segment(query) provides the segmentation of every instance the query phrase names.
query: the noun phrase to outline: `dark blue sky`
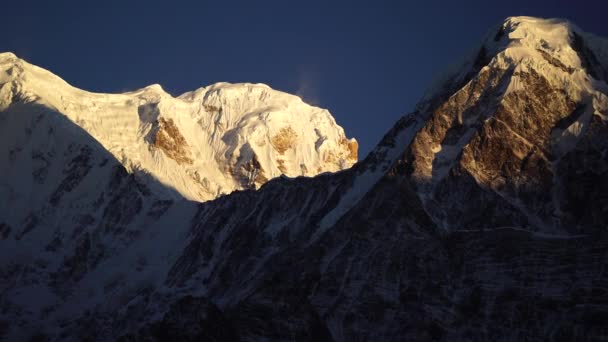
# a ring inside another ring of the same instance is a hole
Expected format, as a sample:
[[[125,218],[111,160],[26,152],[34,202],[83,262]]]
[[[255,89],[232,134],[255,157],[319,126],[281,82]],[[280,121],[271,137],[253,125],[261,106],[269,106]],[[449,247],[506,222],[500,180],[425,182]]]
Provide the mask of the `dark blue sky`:
[[[52,71],[73,85],[92,91],[120,92],[158,83],[174,95],[219,81],[265,83],[277,89],[302,95],[307,101],[330,110],[349,135],[359,139],[362,155],[369,151],[398,117],[410,111],[434,78],[478,43],[488,29],[508,16],[519,15],[568,18],[587,31],[608,37],[608,1],[545,0],[459,1],[262,1],[105,1],[35,1],[19,0],[2,6],[2,33],[0,37],[0,50],[11,51],[33,63]]]

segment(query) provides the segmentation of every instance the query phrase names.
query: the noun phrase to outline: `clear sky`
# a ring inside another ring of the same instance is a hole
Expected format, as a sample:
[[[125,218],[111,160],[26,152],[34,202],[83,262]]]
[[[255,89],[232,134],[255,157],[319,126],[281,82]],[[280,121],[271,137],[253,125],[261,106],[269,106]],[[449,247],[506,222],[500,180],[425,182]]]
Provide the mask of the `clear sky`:
[[[0,36],[0,51],[11,51],[31,62],[54,72],[73,85],[90,91],[120,92],[158,83],[173,96],[219,81],[265,83],[276,89],[300,95],[308,102],[329,109],[348,135],[359,139],[361,156],[366,154],[401,115],[409,112],[434,78],[478,43],[487,31],[508,16],[521,15],[568,18],[585,30],[608,37],[608,0],[568,0],[434,1],[355,1],[234,1],[226,0],[182,2],[178,1],[34,1],[20,0],[2,4],[2,30]]]

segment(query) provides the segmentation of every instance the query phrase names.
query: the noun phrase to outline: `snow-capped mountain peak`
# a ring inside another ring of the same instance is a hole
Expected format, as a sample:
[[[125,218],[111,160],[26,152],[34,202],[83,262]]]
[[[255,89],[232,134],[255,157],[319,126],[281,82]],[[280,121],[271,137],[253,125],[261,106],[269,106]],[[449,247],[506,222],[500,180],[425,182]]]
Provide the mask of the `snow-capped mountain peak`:
[[[502,54],[504,59],[508,59],[515,63],[526,60],[535,60],[550,64],[569,74],[585,70],[598,79],[604,79],[607,66],[604,58],[608,55],[608,41],[602,38],[596,37],[583,31],[569,21],[560,19],[544,19],[529,17],[510,17],[495,31],[490,34],[484,45],[488,50],[487,55]],[[596,76],[597,69],[603,69]]]
[[[263,84],[238,84],[220,83],[192,91],[175,98],[164,91],[159,84],[122,94],[102,94],[87,92],[73,87],[52,73],[23,61],[11,53],[0,54],[0,108],[6,108],[16,100],[40,104],[64,115],[94,137],[131,172],[147,174],[174,189],[185,198],[203,201],[240,189],[257,188],[270,179],[283,174],[290,177],[311,176],[328,171],[333,172],[347,168],[357,161],[357,141],[346,137],[342,129],[327,110],[308,105],[296,96],[274,90]]]
[[[518,212],[519,224],[545,230],[554,230],[573,218],[562,213],[569,200],[558,185],[549,190],[549,184],[563,182],[564,178],[557,176],[558,170],[591,140],[600,138],[597,134],[608,121],[608,41],[584,32],[566,20],[513,17],[491,31],[459,68],[450,72],[431,89],[420,103],[405,128],[424,123],[396,163],[406,170],[426,208],[439,225],[447,229],[474,224],[486,224],[484,217],[497,217],[509,211]],[[477,217],[478,207],[470,208],[460,196],[479,187],[486,191],[482,196],[494,196],[494,200],[479,200],[495,213]],[[537,191],[547,194],[551,192],[552,200],[538,195]],[[438,202],[450,203],[446,209],[439,209]],[[496,210],[499,202],[504,208]]]

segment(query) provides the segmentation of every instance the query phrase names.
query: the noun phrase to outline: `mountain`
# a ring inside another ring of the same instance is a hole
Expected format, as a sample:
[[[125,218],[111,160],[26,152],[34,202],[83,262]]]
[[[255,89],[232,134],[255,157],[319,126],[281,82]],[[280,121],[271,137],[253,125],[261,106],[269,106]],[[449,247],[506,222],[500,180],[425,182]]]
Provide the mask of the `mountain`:
[[[283,175],[291,177],[316,175],[323,172],[335,172],[349,167],[357,161],[357,141],[347,138],[328,111],[307,105],[299,97],[274,90],[263,84],[237,84],[219,83],[187,93],[175,98],[163,91],[158,84],[125,94],[100,94],[87,92],[73,87],[51,73],[28,63],[10,53],[0,54],[1,109],[10,113],[12,107],[26,105],[43,107],[62,115],[92,136],[124,166],[128,172],[150,176],[187,199],[205,201],[236,190],[257,188],[270,179]],[[22,122],[4,122],[4,129],[33,129]],[[4,120],[21,120],[14,115],[4,115]],[[17,145],[22,142],[8,141]]]
[[[510,18],[488,38],[461,73],[452,75],[447,87],[450,99],[428,100],[428,107],[419,109],[425,123],[407,148],[401,161],[407,175],[434,221],[444,229],[477,228],[492,226],[519,226],[542,231],[587,231],[595,227],[602,228],[608,214],[604,205],[606,140],[608,60],[608,46],[606,41],[586,34],[573,25],[562,21],[527,18]]]
[[[71,195],[74,189],[94,182],[89,193],[64,210],[77,213],[102,191],[102,208],[89,224],[64,220],[53,209],[44,212],[54,223],[34,226],[18,240],[16,234],[31,225],[3,228],[0,272],[6,281],[1,290],[0,330],[8,338],[31,337],[57,339],[192,340],[599,340],[605,336],[608,319],[608,277],[604,271],[608,258],[608,191],[608,41],[586,33],[565,20],[514,17],[492,29],[474,53],[430,90],[411,113],[400,119],[365,159],[342,172],[322,174],[311,178],[275,178],[255,190],[239,191],[204,203],[156,200],[156,184],[142,186],[141,179],[123,171],[116,176],[101,175],[75,185],[70,180],[58,182],[62,199]],[[82,173],[82,165],[92,165],[79,149],[68,149],[60,155],[68,161],[62,180]],[[108,165],[122,165],[109,157]],[[111,175],[111,166],[99,169]]]

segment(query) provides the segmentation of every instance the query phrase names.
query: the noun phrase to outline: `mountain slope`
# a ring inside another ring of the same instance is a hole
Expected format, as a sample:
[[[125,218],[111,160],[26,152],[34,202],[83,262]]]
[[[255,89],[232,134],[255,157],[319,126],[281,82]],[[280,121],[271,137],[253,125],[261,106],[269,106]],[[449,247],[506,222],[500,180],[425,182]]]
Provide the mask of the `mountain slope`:
[[[310,176],[329,171],[333,172],[347,168],[357,161],[357,142],[347,138],[328,111],[307,105],[299,97],[276,91],[263,84],[236,84],[220,83],[172,98],[157,84],[126,94],[101,94],[91,93],[72,87],[58,77],[43,69],[33,66],[9,53],[0,54],[0,88],[1,108],[7,108],[17,97],[23,102],[42,105],[62,114],[92,135],[131,172],[145,172],[189,199],[204,201],[232,191],[258,187],[268,180],[283,174],[291,177]]]
[[[418,105],[415,112],[400,120],[366,159],[340,175],[316,178],[310,182],[281,180],[270,182],[257,193],[243,194],[201,206],[193,227],[191,241],[169,273],[165,284],[173,288],[200,290],[223,309],[246,341],[268,336],[283,340],[295,335],[305,339],[329,331],[332,339],[406,340],[535,339],[559,338],[585,340],[601,337],[608,312],[608,299],[602,289],[608,281],[602,270],[608,260],[606,226],[608,221],[606,123],[606,80],[594,78],[605,70],[607,44],[564,21],[511,17],[485,40],[475,56]],[[539,52],[552,47],[558,52]],[[282,193],[280,202],[271,200]]]
[[[603,338],[608,317],[608,278],[604,270],[608,257],[606,229],[608,204],[606,94],[607,43],[564,21],[522,17],[510,18],[491,32],[473,56],[429,93],[410,114],[400,119],[365,159],[346,171],[309,178],[276,178],[256,190],[241,191],[205,203],[177,202],[149,227],[132,223],[132,230],[148,232],[114,249],[112,254],[84,272],[82,278],[60,288],[44,277],[55,268],[12,258],[1,269],[12,284],[2,290],[3,319],[7,336],[18,336],[22,328],[58,339],[109,339],[142,340],[170,338],[186,340],[211,340],[216,332],[228,340],[459,340],[591,340]],[[21,294],[35,285],[60,298],[33,308]],[[1,243],[23,244],[9,239]]]
[[[404,154],[402,161],[409,177],[437,223],[447,229],[504,225],[525,226],[535,230],[581,230],[602,226],[608,213],[595,201],[604,199],[606,160],[606,146],[605,137],[608,108],[608,89],[605,76],[608,69],[606,61],[607,42],[588,35],[566,21],[525,18],[509,19],[482,44],[469,70],[474,76],[464,82],[460,80],[467,71],[456,76],[452,82],[462,82],[463,86],[451,97],[424,114],[426,122]],[[594,183],[595,189],[587,188],[576,179],[579,172],[590,172],[583,179]],[[494,222],[487,222],[490,216]]]

